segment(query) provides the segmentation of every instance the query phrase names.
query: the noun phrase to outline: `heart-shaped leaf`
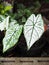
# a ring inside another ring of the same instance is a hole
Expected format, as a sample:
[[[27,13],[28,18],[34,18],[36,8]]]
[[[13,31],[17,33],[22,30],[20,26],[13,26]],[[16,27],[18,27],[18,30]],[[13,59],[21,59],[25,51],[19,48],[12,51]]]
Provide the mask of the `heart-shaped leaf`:
[[[44,31],[44,24],[42,18],[42,17],[39,13],[35,18],[35,15],[33,13],[28,19],[24,26],[24,34],[27,44],[27,49],[29,50],[34,43],[40,38]]]
[[[3,40],[3,52],[5,52],[16,44],[17,44],[17,43],[22,31],[22,25],[17,24],[12,22],[12,23],[6,32],[5,36]]]

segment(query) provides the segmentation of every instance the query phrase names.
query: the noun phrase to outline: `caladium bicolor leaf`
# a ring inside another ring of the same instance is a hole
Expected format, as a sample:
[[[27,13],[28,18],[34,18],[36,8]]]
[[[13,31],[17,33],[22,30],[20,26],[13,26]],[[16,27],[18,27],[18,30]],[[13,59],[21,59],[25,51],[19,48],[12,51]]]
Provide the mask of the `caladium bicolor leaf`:
[[[35,15],[33,13],[28,19],[25,24],[24,27],[24,34],[27,44],[27,49],[29,50],[34,43],[41,37],[44,31],[44,25],[43,20],[41,15],[39,13],[35,18]]]
[[[0,21],[0,30],[2,31],[6,29],[7,31],[9,24],[9,20],[10,16],[7,17],[3,19],[2,17],[3,21]]]
[[[12,27],[10,24],[10,26],[6,32],[5,36],[3,40],[3,52],[5,52],[16,44],[17,44],[17,43],[22,31],[22,25],[21,25],[14,23],[13,22]]]

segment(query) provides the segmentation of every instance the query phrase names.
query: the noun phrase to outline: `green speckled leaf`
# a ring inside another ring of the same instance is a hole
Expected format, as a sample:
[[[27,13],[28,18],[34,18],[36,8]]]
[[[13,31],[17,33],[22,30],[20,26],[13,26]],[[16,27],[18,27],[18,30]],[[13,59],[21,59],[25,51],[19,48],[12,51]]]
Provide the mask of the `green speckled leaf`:
[[[11,27],[11,24],[8,30],[7,29],[5,36],[3,40],[3,52],[5,52],[16,44],[17,44],[17,43],[22,31],[22,25],[21,25],[14,23],[14,25],[13,23]]]
[[[27,49],[29,50],[34,43],[41,37],[44,31],[44,24],[42,18],[42,17],[39,13],[35,18],[35,15],[33,13],[28,19],[24,26],[24,34],[27,44]]]

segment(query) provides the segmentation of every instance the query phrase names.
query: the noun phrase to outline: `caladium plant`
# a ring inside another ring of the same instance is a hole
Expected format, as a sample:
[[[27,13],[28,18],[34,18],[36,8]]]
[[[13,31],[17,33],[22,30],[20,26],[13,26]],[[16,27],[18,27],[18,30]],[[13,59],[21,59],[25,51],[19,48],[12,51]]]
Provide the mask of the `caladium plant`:
[[[29,50],[34,43],[40,38],[44,31],[44,24],[42,18],[42,17],[39,13],[36,17],[33,13],[28,19],[24,26],[24,34],[27,44],[27,49]]]
[[[5,52],[9,49],[18,44],[19,43],[17,43],[22,32],[23,31],[25,39],[26,39],[27,47],[28,51],[32,46],[42,35],[44,31],[44,25],[43,20],[41,14],[38,14],[36,17],[35,14],[32,14],[27,20],[25,24],[23,25],[19,25],[16,20],[10,18],[10,16],[9,16],[4,19],[4,18],[2,19],[5,20],[0,23],[1,27],[3,22],[4,28],[0,27],[1,32],[2,31],[6,29],[5,36],[3,39],[3,52]],[[11,23],[10,20],[9,19],[11,19]],[[4,24],[4,22],[5,22],[5,23]],[[22,29],[23,29],[23,30],[22,31]]]
[[[5,36],[3,40],[3,52],[5,52],[12,47],[17,43],[22,31],[22,27],[23,27],[23,25],[19,25],[16,20],[14,20],[10,18],[10,16],[8,16],[4,18],[3,16],[0,15],[0,18],[2,19],[1,23],[0,23],[0,29],[2,32],[4,29],[6,32],[5,32]],[[11,19],[11,20],[10,19]]]
[[[3,52],[7,51],[8,49],[12,47],[16,44],[17,44],[19,38],[22,31],[22,25],[17,24],[15,23],[14,25],[10,26],[6,32],[6,34],[3,40]]]

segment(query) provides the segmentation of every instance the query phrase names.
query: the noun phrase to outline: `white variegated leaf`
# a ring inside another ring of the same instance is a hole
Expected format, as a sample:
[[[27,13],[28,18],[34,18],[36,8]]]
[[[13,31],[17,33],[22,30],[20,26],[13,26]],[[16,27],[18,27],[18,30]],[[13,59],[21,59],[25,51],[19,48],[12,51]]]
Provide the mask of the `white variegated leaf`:
[[[43,20],[41,15],[39,13],[36,17],[33,13],[28,19],[25,24],[24,27],[24,34],[27,44],[27,49],[29,50],[34,43],[41,37],[44,31],[44,25]]]
[[[14,22],[10,23],[13,25],[9,25],[11,26],[7,29],[5,36],[3,40],[3,52],[5,52],[16,44],[17,44],[18,41],[22,31],[22,25],[20,25],[16,23],[12,23]]]
[[[9,25],[9,20],[10,16],[8,16],[5,20],[5,25],[6,31],[8,29]]]
[[[5,28],[7,31],[9,24],[9,18],[11,16],[9,16],[5,18],[4,18],[2,22],[0,20],[0,29],[2,32]]]

